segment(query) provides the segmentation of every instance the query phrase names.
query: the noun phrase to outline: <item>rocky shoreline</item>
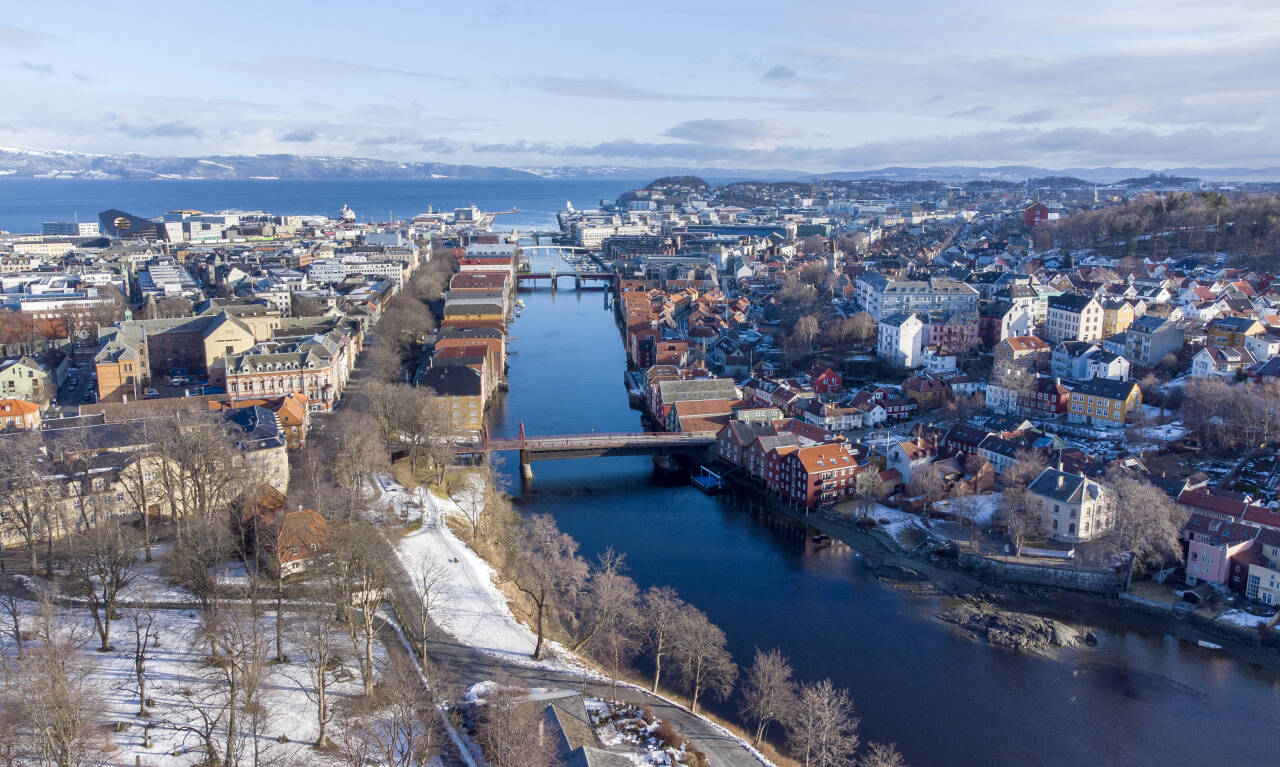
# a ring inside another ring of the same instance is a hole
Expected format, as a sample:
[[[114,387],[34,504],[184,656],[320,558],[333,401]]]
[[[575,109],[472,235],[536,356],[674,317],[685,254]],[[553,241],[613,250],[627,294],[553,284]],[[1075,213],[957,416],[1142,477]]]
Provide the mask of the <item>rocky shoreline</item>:
[[[938,614],[939,619],[957,626],[974,636],[984,639],[994,645],[1005,647],[1018,651],[1038,652],[1056,648],[1066,648],[1078,646],[1084,640],[1079,632],[1062,622],[1025,613],[1005,610],[991,602],[975,597],[959,600]]]

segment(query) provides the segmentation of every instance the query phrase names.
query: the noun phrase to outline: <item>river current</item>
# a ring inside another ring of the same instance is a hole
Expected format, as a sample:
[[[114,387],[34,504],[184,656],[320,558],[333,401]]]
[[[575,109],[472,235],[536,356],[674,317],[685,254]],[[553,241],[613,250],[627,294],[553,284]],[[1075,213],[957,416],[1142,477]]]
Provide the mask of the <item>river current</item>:
[[[973,640],[934,618],[937,600],[899,592],[871,576],[858,553],[842,545],[815,550],[801,520],[776,516],[734,496],[709,497],[689,486],[656,483],[649,457],[585,459],[534,463],[534,481],[522,492],[514,465],[504,466],[524,512],[552,514],[589,559],[610,546],[623,553],[639,586],[671,585],[724,630],[737,663],[749,665],[754,648],[781,647],[803,680],[830,678],[854,696],[864,740],[896,741],[911,765],[1073,765],[1272,764],[1280,750],[1280,673],[1240,662],[1171,637],[1134,630],[1090,626],[1100,637],[1099,647],[1063,651],[1053,658],[1014,653]],[[619,333],[602,292],[541,289],[520,291],[526,310],[511,326],[509,390],[489,414],[493,434],[515,434],[522,420],[529,435],[642,430],[640,414],[629,407],[623,377],[626,365]],[[711,706],[732,716],[733,705]]]

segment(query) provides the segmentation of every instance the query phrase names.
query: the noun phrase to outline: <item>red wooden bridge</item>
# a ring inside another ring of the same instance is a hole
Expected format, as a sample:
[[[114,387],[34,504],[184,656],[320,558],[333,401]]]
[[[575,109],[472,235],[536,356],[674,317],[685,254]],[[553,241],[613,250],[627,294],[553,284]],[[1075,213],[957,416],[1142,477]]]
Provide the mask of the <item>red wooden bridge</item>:
[[[608,456],[659,455],[689,454],[707,451],[714,443],[716,435],[709,433],[653,432],[569,434],[560,435],[528,436],[521,421],[518,437],[491,439],[485,429],[480,440],[455,444],[455,454],[464,455],[490,454],[494,452],[519,450],[522,475],[531,476],[530,464],[534,461]]]

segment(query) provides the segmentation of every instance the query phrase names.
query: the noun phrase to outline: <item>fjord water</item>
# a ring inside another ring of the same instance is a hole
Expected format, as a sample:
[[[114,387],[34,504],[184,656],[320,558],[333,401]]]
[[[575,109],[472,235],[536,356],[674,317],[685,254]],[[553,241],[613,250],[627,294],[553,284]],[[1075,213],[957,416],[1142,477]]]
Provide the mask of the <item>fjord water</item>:
[[[616,198],[619,193],[647,181],[603,180],[458,180],[452,179],[389,181],[310,180],[306,181],[266,180],[134,180],[0,179],[0,230],[15,232],[39,232],[43,221],[96,221],[98,212],[113,208],[150,218],[173,209],[195,209],[208,212],[226,209],[263,210],[276,214],[320,214],[336,216],[343,203],[351,206],[360,221],[386,221],[389,213],[404,220],[433,206],[438,211],[475,204],[485,210],[521,209],[517,214],[497,217],[495,229],[555,227],[555,214],[570,200],[579,208],[595,207],[601,198]]]
[[[1159,635],[1094,627],[1101,639],[1099,648],[1064,652],[1059,659],[1013,654],[966,638],[933,618],[937,601],[902,594],[872,578],[858,555],[841,546],[814,551],[802,526],[728,496],[708,497],[690,486],[662,486],[653,481],[651,459],[641,457],[535,462],[535,477],[520,501],[524,512],[552,514],[591,558],[609,546],[624,554],[639,586],[671,585],[724,629],[738,664],[749,665],[754,648],[781,647],[805,681],[828,677],[853,693],[865,739],[897,741],[911,765],[1152,765],[1220,763],[1267,764],[1280,752],[1280,675]],[[617,328],[600,292],[540,289],[520,292],[527,308],[513,324],[508,391],[489,417],[493,434],[514,434],[522,420],[530,435],[641,430],[639,412],[629,409],[623,377],[625,360]]]

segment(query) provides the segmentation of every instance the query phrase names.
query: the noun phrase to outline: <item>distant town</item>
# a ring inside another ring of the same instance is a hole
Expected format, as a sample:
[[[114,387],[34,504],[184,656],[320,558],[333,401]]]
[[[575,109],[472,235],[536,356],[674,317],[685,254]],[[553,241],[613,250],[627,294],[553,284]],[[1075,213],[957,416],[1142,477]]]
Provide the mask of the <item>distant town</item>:
[[[538,486],[538,462],[618,455],[652,455],[656,474],[713,494],[735,494],[797,521],[809,551],[852,546],[882,582],[952,598],[940,619],[967,635],[1023,653],[1095,644],[1099,638],[1062,617],[1063,604],[1086,604],[1119,623],[1151,625],[1207,652],[1256,660],[1280,645],[1280,204],[1275,185],[1155,175],[1101,185],[1069,177],[951,182],[868,179],[712,184],[694,176],[666,177],[608,200],[568,202],[544,231],[504,228],[509,211],[463,207],[374,223],[344,204],[322,215],[175,209],[156,217],[110,208],[91,221],[48,221],[39,233],[0,233],[0,453],[0,541],[6,665],[39,651],[29,679],[6,682],[0,725],[27,754],[50,753],[30,723],[74,720],[60,747],[94,751],[109,727],[118,764],[189,753],[222,765],[263,748],[289,763],[354,764],[388,731],[446,764],[793,764],[824,743],[861,764],[904,764],[895,746],[858,730],[849,696],[813,680],[792,681],[785,657],[760,651],[741,677],[720,630],[668,588],[640,592],[619,558],[587,562],[549,516],[518,514],[499,463],[518,460],[518,480]],[[491,427],[494,404],[529,382],[509,374],[509,344],[531,290],[599,294],[613,314],[628,371],[613,394],[639,411],[633,433],[597,433],[588,423],[554,434]],[[43,709],[27,701],[71,673],[77,690]],[[718,725],[701,715],[711,701],[741,701],[741,713]],[[75,673],[58,664],[79,647],[101,646]]]

